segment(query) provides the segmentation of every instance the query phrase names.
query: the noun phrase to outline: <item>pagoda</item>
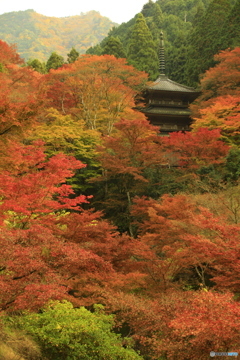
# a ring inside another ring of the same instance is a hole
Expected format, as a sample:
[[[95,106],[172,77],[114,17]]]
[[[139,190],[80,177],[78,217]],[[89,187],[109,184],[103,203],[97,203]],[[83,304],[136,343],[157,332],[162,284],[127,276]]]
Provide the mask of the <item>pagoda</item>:
[[[169,79],[165,73],[165,64],[164,47],[163,32],[161,32],[160,37],[159,66],[159,70],[160,74],[156,81],[146,87],[142,94],[144,99],[145,105],[141,110],[146,116],[152,125],[159,126],[162,135],[175,131],[189,131],[191,122],[189,104],[193,102],[198,96],[200,92],[193,88],[180,84]]]

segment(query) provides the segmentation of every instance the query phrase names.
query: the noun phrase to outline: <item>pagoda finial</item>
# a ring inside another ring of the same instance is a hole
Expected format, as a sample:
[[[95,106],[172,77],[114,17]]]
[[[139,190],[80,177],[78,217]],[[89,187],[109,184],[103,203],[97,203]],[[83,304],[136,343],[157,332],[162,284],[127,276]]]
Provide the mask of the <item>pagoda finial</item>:
[[[161,31],[160,36],[160,40],[159,57],[159,67],[160,75],[165,75],[165,61],[164,46],[163,31]]]

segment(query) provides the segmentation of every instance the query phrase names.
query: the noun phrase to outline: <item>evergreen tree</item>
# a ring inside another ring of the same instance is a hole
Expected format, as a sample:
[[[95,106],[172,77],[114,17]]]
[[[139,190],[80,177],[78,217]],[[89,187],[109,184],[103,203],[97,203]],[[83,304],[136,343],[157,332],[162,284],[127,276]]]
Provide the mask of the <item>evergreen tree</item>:
[[[102,54],[106,54],[113,55],[117,58],[126,58],[126,53],[124,49],[123,45],[119,38],[117,37],[109,36],[111,37],[108,37],[106,42],[103,48]]]
[[[77,60],[79,56],[79,53],[73,46],[69,54],[67,54],[68,58],[67,59],[68,63],[72,63],[76,61]]]
[[[222,27],[230,12],[231,8],[231,4],[229,0],[213,0],[200,20],[192,32],[189,39],[189,44],[188,59],[186,67],[186,79],[188,80],[188,84],[195,86],[199,81],[199,75],[204,73],[209,68],[215,65],[214,55],[224,48],[222,39],[221,38]]]
[[[166,74],[173,80],[185,84],[186,82],[184,78],[185,69],[186,63],[186,57],[187,37],[189,32],[191,28],[191,24],[189,22],[185,22],[176,16],[171,14],[164,17],[163,29],[167,29],[167,31],[164,31],[165,46],[166,66]]]
[[[163,27],[163,15],[159,5],[156,3],[154,3],[153,6],[153,12],[154,12],[153,16],[150,16],[145,19],[149,29],[152,35],[152,36],[157,49],[158,48],[160,36],[160,33]]]
[[[142,13],[139,13],[136,19],[135,25],[133,27],[130,35],[128,53],[128,62],[139,70],[147,72],[151,80],[156,79],[158,70],[158,59],[156,47],[154,43],[153,38]]]
[[[149,17],[154,15],[154,7],[155,3],[151,0],[149,0],[148,3],[145,4],[142,9],[141,13],[142,13],[144,17]]]
[[[231,47],[231,48],[238,47],[240,46],[240,0],[237,0],[230,13],[227,19],[226,18],[225,26],[222,27],[222,34],[221,38],[223,38],[224,49]]]
[[[64,64],[64,58],[60,55],[55,52],[53,52],[50,56],[46,64],[46,68],[48,72],[51,69],[56,69],[60,67]]]
[[[86,52],[86,54],[95,55],[102,55],[102,47],[98,44],[94,46],[89,48]]]
[[[178,82],[182,84],[186,84],[186,81],[184,71],[186,63],[187,52],[187,48],[186,43],[182,42],[180,43],[179,41],[178,45],[169,45],[167,49],[166,56],[166,72],[171,79]]]
[[[200,23],[201,23],[203,17],[205,13],[205,9],[203,3],[201,2],[200,1],[197,7],[195,17],[194,15],[193,23],[195,27]]]
[[[36,71],[43,74],[46,73],[46,64],[44,62],[40,62],[38,59],[34,59],[34,60],[29,59],[27,62],[27,65],[31,67]]]
[[[162,11],[160,7],[157,3],[154,3],[154,9],[153,20],[158,29],[162,29],[163,21],[163,15]]]

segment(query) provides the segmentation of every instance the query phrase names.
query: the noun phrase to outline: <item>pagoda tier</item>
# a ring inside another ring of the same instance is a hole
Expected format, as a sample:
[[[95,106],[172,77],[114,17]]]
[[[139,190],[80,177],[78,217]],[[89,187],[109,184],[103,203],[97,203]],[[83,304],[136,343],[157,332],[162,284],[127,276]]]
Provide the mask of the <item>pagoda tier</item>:
[[[141,110],[153,125],[159,126],[162,134],[167,134],[174,131],[189,131],[191,122],[191,113],[189,109],[189,104],[191,103],[199,96],[200,92],[193,88],[180,84],[169,79],[165,74],[164,44],[163,41],[163,33],[161,33],[160,41],[159,62],[159,66],[160,74],[157,80],[146,87],[142,94],[146,105]]]
[[[195,100],[200,93],[194,89],[177,83],[169,79],[164,75],[160,75],[157,80],[146,88],[143,94],[146,105],[142,111],[153,125],[159,126],[162,133],[168,133],[174,131],[190,131],[191,118],[190,115],[189,104]]]

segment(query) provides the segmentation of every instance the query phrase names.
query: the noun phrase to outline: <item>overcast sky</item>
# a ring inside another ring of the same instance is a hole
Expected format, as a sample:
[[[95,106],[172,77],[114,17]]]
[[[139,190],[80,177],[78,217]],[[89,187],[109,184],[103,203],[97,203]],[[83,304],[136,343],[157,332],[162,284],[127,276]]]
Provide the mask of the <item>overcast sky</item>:
[[[141,11],[144,4],[148,2],[148,0],[74,0],[4,0],[0,0],[0,14],[6,13],[8,12],[32,9],[43,15],[49,16],[62,17],[74,15],[78,15],[82,12],[84,13],[93,10],[99,11],[102,16],[106,16],[116,23],[128,22],[133,16]]]

